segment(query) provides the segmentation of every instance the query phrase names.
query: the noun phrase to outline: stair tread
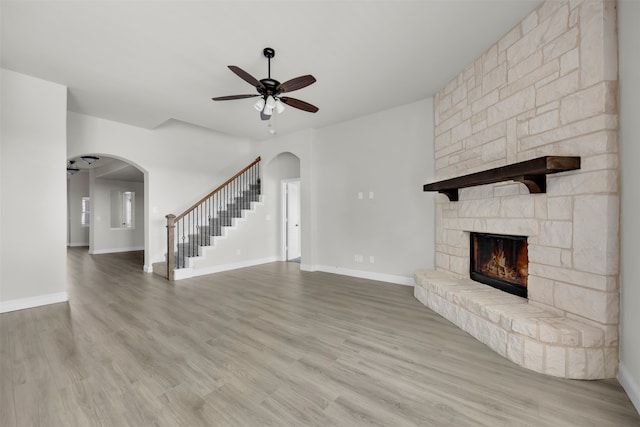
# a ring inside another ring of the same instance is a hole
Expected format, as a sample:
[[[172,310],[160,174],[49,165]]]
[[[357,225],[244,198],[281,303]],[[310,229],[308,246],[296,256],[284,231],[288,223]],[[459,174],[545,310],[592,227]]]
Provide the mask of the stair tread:
[[[234,197],[231,202],[226,204],[226,209],[216,211],[217,215],[212,218],[208,218],[208,225],[201,225],[196,233],[187,233],[188,241],[177,242],[176,261],[176,268],[182,268],[186,267],[186,258],[190,258],[200,256],[200,246],[212,246],[215,242],[215,237],[224,237],[223,227],[229,227],[234,226],[233,218],[243,218],[243,211],[247,211],[255,209],[253,203],[261,201],[261,183],[257,184],[250,184],[248,190],[242,190],[240,195]],[[164,268],[166,271],[166,262]]]

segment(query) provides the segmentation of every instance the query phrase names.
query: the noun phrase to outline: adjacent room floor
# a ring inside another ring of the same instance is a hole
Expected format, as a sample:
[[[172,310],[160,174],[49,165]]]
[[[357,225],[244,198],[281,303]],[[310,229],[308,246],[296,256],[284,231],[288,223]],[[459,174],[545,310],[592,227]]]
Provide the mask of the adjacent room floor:
[[[68,249],[68,282],[69,302],[0,315],[0,425],[5,426],[305,426],[353,426],[366,425],[401,426],[640,426],[640,417],[616,380],[596,381],[563,380],[530,372],[509,362],[415,300],[409,287],[322,273],[301,272],[297,263],[274,263],[170,283],[160,277],[142,272],[142,253],[88,255],[85,247]]]

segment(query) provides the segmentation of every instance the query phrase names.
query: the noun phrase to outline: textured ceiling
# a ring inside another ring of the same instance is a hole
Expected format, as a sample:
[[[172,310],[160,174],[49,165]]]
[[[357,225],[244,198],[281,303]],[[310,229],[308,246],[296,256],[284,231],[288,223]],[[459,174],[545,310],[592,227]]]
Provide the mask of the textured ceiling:
[[[152,129],[170,119],[183,121],[233,135],[261,139],[268,138],[267,125],[253,108],[254,99],[219,102],[210,101],[213,96],[253,93],[255,89],[230,71],[226,65],[237,65],[259,79],[267,77],[267,61],[262,55],[263,48],[268,46],[277,50],[271,69],[273,78],[283,81],[304,74],[313,74],[318,82],[289,95],[319,106],[320,112],[313,114],[290,108],[276,118],[279,135],[306,128],[317,128],[430,97],[539,4],[539,0],[490,1],[486,0],[458,1],[180,1],[19,1],[1,2],[1,66],[5,68],[66,85],[69,90],[68,110]]]

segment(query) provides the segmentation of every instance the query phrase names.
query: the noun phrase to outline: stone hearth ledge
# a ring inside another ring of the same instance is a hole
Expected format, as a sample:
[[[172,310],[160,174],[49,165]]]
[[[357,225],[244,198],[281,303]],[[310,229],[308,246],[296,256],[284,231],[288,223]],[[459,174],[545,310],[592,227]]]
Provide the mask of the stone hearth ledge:
[[[525,368],[552,376],[574,379],[596,379],[611,378],[615,376],[617,361],[615,348],[609,349],[605,348],[604,331],[596,327],[557,314],[529,304],[527,299],[512,295],[468,279],[460,279],[448,273],[434,270],[425,270],[415,273],[414,296],[425,305],[462,329],[504,357]]]

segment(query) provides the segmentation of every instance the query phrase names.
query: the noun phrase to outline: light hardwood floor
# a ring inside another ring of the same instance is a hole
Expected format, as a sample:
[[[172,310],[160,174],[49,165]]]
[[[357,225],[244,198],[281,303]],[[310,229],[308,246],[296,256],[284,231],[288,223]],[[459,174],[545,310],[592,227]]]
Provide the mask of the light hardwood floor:
[[[507,361],[412,298],[412,288],[323,273],[300,272],[298,263],[275,263],[171,283],[141,271],[141,253],[88,256],[84,247],[68,250],[69,302],[0,315],[0,426],[26,426],[361,426],[640,426],[640,417],[616,380],[582,381],[563,380],[529,372]]]

